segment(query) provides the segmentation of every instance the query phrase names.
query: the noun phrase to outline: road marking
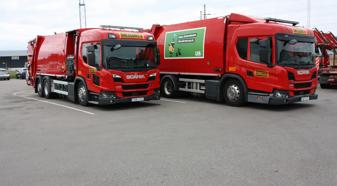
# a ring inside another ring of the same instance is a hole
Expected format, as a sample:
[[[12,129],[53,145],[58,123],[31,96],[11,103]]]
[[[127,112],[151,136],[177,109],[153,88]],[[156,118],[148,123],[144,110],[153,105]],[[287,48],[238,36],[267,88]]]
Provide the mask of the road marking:
[[[21,92],[16,92],[14,93],[13,94],[13,95],[18,97],[30,100],[32,100],[45,103],[61,107],[76,111],[91,115],[95,115],[95,113],[90,112],[76,108],[60,104],[48,101],[38,99],[34,98],[21,95],[17,95]]]
[[[186,102],[173,100],[171,99],[167,99],[163,98],[165,99],[161,98],[160,100],[162,101],[171,102],[177,103],[186,104]]]

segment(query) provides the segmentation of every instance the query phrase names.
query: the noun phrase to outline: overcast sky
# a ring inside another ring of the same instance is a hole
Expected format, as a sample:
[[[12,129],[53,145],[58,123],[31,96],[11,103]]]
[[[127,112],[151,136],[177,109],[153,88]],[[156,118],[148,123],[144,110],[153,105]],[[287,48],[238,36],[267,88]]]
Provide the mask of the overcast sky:
[[[206,3],[208,12],[212,14],[208,17],[224,16],[233,12],[260,17],[274,17],[299,21],[303,26],[307,26],[307,4],[308,0],[249,0],[165,0],[147,0],[143,1],[137,0],[86,0],[87,18],[87,27],[96,27],[103,24],[144,27],[149,28],[153,23],[166,24],[177,23],[199,19],[203,4]],[[62,32],[80,27],[79,26],[78,0],[1,0],[0,3],[0,50],[19,50],[26,49],[26,43],[37,35],[47,35],[56,32]],[[337,0],[311,0],[311,27],[317,27],[322,30],[327,31],[331,31],[337,34]]]

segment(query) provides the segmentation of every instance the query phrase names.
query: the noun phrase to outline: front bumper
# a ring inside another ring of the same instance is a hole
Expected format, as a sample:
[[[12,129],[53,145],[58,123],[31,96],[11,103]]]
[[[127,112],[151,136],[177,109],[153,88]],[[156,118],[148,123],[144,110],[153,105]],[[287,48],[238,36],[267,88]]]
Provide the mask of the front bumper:
[[[289,104],[297,102],[303,102],[311,100],[316,100],[318,99],[318,95],[317,94],[313,94],[311,95],[304,95],[296,96],[285,98],[281,98],[273,96],[271,96],[269,100],[269,104],[274,105],[280,105]]]
[[[257,93],[252,92],[248,94],[248,102],[265,104],[276,105],[282,105],[289,104],[297,102],[303,102],[311,100],[315,100],[318,99],[318,95],[316,94],[310,94],[294,96],[288,97],[289,96],[284,96],[278,97],[273,94]]]
[[[160,100],[160,93],[159,89],[153,91],[155,92],[151,95],[147,96],[131,97],[125,98],[117,97],[113,95],[105,96],[101,94],[93,97],[91,97],[92,103],[95,103],[99,105],[110,105],[119,103],[138,102],[154,100]]]

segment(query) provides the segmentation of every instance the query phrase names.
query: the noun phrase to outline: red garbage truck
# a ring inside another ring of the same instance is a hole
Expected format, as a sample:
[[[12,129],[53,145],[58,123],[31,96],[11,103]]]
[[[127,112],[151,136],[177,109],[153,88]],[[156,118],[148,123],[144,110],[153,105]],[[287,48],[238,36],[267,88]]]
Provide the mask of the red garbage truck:
[[[167,97],[174,97],[179,91],[204,94],[207,98],[225,102],[230,105],[237,106],[250,102],[268,104],[284,104],[318,99],[318,95],[315,93],[318,82],[317,68],[315,64],[315,38],[312,30],[296,26],[299,22],[271,18],[259,19],[233,13],[227,16],[170,25],[153,25],[150,31],[155,37],[161,54],[160,58],[161,82],[161,94]]]
[[[33,40],[28,43],[28,63],[29,71],[28,84],[32,85],[36,93],[41,97],[50,98],[57,94],[63,95],[67,97],[72,101],[80,103],[82,105],[95,104],[104,105],[125,102],[134,102],[160,99],[160,76],[158,68],[159,55],[156,43],[153,35],[138,28],[113,26],[104,26],[101,28],[92,28],[78,29],[63,33],[46,36],[38,36]]]
[[[319,55],[320,53],[319,62],[319,79],[320,87],[324,89],[332,87],[337,85],[337,40],[333,33],[329,32],[330,33],[325,33],[322,31],[320,31],[316,28],[314,31],[315,36],[317,40],[317,48]]]

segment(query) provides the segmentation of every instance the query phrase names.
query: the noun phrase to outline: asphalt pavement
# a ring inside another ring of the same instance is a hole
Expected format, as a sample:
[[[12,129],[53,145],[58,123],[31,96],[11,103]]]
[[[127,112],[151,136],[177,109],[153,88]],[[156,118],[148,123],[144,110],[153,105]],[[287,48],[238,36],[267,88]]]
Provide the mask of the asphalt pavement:
[[[94,106],[84,107],[62,99],[54,99],[48,100],[37,96],[24,80],[0,81],[0,186],[32,185],[37,186],[56,185],[147,185],[197,185],[278,186],[294,185],[299,186],[337,186],[337,89],[324,90],[318,89],[319,99],[315,101],[282,106],[272,106],[253,104],[238,108],[229,106],[202,98],[183,96],[176,99],[164,99],[156,101],[115,105],[102,107]]]

